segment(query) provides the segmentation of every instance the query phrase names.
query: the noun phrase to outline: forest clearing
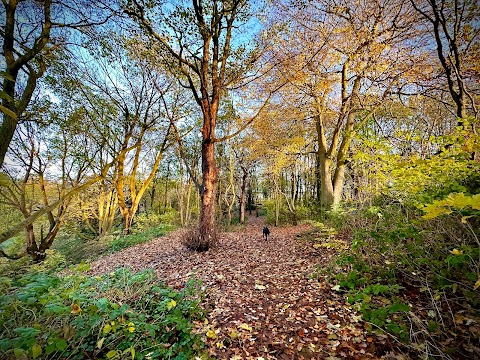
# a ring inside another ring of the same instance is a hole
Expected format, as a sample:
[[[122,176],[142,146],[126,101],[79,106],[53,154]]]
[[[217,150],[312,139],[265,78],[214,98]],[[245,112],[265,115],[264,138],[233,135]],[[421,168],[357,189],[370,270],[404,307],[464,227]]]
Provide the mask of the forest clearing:
[[[472,0],[2,0],[0,14],[0,358],[25,360],[140,359],[257,359],[480,359],[480,4]]]

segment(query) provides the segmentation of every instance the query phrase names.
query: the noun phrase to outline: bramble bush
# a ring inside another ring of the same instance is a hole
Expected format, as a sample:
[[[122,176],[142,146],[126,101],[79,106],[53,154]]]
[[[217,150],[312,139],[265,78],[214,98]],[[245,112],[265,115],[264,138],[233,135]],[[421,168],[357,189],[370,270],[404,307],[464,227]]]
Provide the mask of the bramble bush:
[[[470,326],[461,327],[464,318],[466,325],[478,317],[480,277],[480,245],[478,241],[479,195],[451,194],[445,198],[436,200],[430,204],[414,206],[390,202],[349,213],[340,229],[352,229],[350,248],[339,255],[335,264],[329,270],[336,274],[333,289],[345,293],[348,301],[359,311],[372,330],[383,329],[405,343],[415,344],[416,349],[425,354],[441,356],[448,354],[472,356],[471,350],[478,346],[478,336],[470,337],[474,333],[480,336],[480,328]],[[451,337],[450,329],[456,327],[455,338],[464,339],[450,345],[446,338]]]
[[[480,151],[480,137],[460,128],[452,135],[433,139],[431,145],[441,150],[438,154],[426,158],[415,154],[405,157],[392,150],[358,152],[354,160],[356,168],[370,170],[372,181],[367,188],[360,189],[368,203],[344,214],[327,213],[326,228],[332,226],[349,244],[339,251],[336,260],[326,267],[333,279],[333,290],[344,293],[349,303],[360,312],[372,330],[382,329],[414,349],[414,357],[431,358],[477,358],[480,354],[480,314],[479,310],[480,300],[480,163],[472,159],[472,153]]]
[[[88,359],[188,359],[195,355],[201,355],[203,346],[200,337],[192,332],[194,320],[201,319],[203,314],[199,306],[201,296],[197,285],[192,279],[185,288],[178,292],[161,284],[151,270],[133,273],[128,269],[120,269],[103,276],[86,276],[77,271],[70,275],[64,277],[42,273],[28,274],[17,280],[2,278],[0,285],[3,294],[0,298],[0,357],[7,359]],[[86,270],[87,266],[79,265],[80,269]]]

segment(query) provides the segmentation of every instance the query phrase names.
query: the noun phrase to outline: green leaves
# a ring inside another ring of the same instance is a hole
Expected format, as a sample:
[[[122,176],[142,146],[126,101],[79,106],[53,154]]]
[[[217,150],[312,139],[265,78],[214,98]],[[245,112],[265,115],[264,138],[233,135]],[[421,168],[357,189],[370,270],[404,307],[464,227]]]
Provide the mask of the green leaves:
[[[10,177],[7,174],[0,172],[0,187],[5,186],[9,186],[11,183]]]
[[[393,303],[389,308],[389,313],[392,314],[398,312],[406,312],[410,311],[410,306],[407,305],[402,303]]]
[[[472,195],[467,195],[463,193],[450,193],[445,199],[432,201],[434,202],[430,204],[421,205],[418,207],[425,212],[424,219],[432,219],[442,215],[446,215],[450,214],[454,211],[462,212],[467,211],[474,214],[462,217],[462,222],[474,215],[480,216],[480,194]]]
[[[41,332],[38,329],[30,327],[20,327],[13,330],[16,333],[20,336],[24,338],[33,338],[38,334]]]
[[[72,358],[81,357],[84,352],[89,352],[96,358],[143,358],[155,346],[157,359],[179,356],[190,359],[202,345],[200,336],[192,333],[193,326],[192,321],[201,318],[202,314],[199,309],[198,288],[194,282],[190,282],[181,293],[167,287],[157,280],[152,270],[133,274],[129,269],[120,269],[110,274],[99,277],[91,277],[75,274],[66,278],[42,274],[29,275],[19,281],[13,281],[7,293],[0,296],[0,358],[15,352],[17,359],[34,359],[67,357]],[[168,348],[163,347],[157,348],[159,343],[171,344]],[[116,301],[111,301],[109,294],[116,294]]]
[[[0,104],[0,112],[16,120],[18,117],[16,113],[10,109]],[[4,91],[0,89],[0,99],[4,99],[8,102],[13,102],[14,100],[13,98]],[[11,81],[15,81],[13,77],[5,71],[1,71],[0,73],[0,77]]]
[[[66,340],[62,339],[57,339],[55,342],[55,346],[57,350],[62,351],[66,349],[67,348],[67,344]]]

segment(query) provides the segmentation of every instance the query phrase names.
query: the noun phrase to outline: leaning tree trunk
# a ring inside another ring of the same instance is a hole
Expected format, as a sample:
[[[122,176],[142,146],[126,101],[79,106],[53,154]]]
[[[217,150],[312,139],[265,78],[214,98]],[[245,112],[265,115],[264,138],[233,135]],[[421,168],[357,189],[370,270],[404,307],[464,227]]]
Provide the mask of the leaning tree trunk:
[[[317,156],[317,169],[316,173],[317,177],[317,191],[321,192],[317,196],[323,209],[330,209],[334,201],[334,190],[332,180],[332,162],[330,153],[327,148],[327,140],[324,133],[324,127],[322,114],[320,106],[316,118],[316,127],[318,147]]]
[[[347,162],[347,157],[351,142],[355,133],[354,129],[355,113],[351,112],[348,116],[343,138],[338,151],[336,167],[333,182],[334,193],[332,207],[333,210],[338,210],[338,208],[342,199],[343,190],[345,178],[345,174]]]

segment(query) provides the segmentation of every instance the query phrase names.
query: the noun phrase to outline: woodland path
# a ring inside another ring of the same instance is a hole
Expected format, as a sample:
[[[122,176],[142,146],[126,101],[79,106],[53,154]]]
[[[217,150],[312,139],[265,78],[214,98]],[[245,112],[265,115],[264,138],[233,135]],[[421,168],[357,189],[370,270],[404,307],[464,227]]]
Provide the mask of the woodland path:
[[[186,250],[181,244],[181,237],[185,230],[178,230],[164,237],[100,258],[92,264],[92,273],[98,274],[109,272],[118,267],[127,266],[135,270],[153,268],[161,280],[176,288],[181,288],[192,275],[202,280],[206,293],[203,305],[208,311],[208,323],[197,324],[197,331],[202,334],[212,356],[219,359],[361,359],[396,358],[393,354],[385,356],[388,338],[368,335],[354,310],[347,306],[342,296],[333,291],[323,276],[311,277],[317,265],[332,256],[328,249],[316,250],[301,236],[310,229],[308,225],[284,227],[270,227],[271,233],[268,242],[261,237],[265,218],[250,216],[246,227],[238,231],[222,233],[217,246],[207,252],[197,253]]]

